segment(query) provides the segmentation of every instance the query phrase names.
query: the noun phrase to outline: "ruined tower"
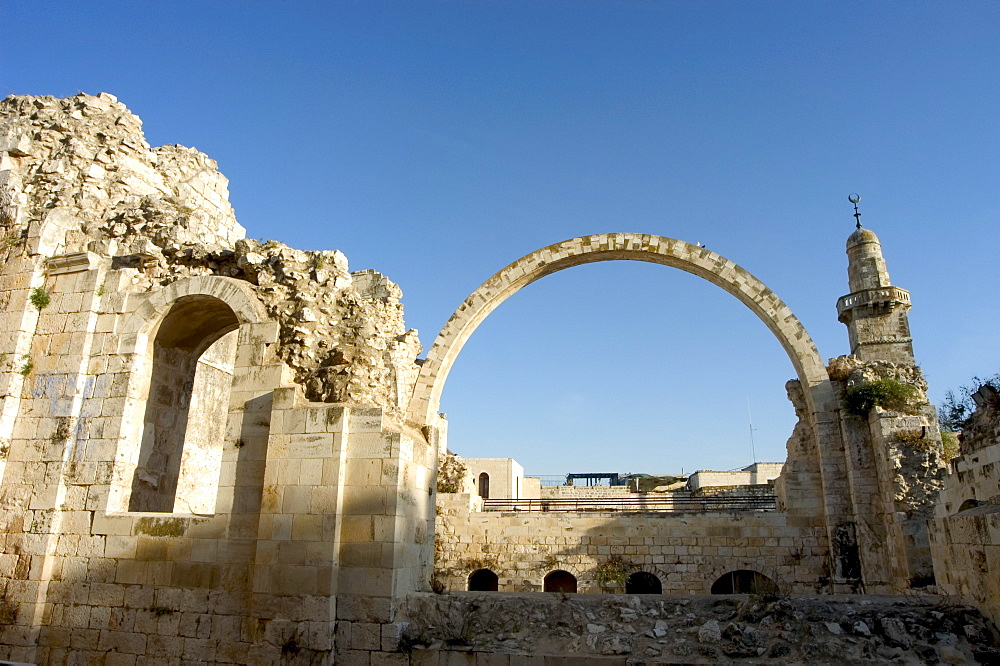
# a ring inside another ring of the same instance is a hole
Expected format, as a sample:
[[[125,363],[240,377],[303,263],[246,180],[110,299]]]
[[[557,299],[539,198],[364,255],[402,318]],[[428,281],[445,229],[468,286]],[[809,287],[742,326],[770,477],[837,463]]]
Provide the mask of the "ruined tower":
[[[909,292],[891,284],[879,240],[873,231],[861,227],[859,220],[857,230],[848,238],[847,245],[849,286],[852,292],[840,298],[837,303],[838,319],[848,326],[851,354],[866,362],[888,361],[898,365],[911,366],[915,364],[907,314],[911,306]]]

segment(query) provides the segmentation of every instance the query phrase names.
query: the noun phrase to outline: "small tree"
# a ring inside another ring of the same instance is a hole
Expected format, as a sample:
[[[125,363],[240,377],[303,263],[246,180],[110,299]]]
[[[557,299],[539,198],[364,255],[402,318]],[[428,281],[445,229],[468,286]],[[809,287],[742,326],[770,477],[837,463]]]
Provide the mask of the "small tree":
[[[955,391],[950,390],[946,392],[944,400],[938,408],[938,418],[941,430],[947,432],[960,432],[965,422],[975,410],[975,405],[972,395],[985,385],[989,385],[1000,391],[1000,372],[985,379],[974,376],[969,384],[961,386]]]

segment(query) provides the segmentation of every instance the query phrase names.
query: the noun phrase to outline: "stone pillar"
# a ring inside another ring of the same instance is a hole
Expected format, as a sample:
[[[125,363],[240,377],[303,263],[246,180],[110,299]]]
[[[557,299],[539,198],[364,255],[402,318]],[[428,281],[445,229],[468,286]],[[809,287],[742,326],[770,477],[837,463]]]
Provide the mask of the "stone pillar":
[[[252,655],[262,663],[275,658],[274,646],[288,646],[314,653],[325,653],[332,648],[337,599],[337,561],[341,526],[339,520],[343,489],[343,470],[349,409],[343,406],[306,402],[297,386],[275,389],[265,465],[253,583],[255,612],[261,619]]]
[[[428,589],[433,557],[434,479],[437,461],[436,439],[427,440],[420,432],[396,429],[388,423],[382,410],[375,408],[352,408],[348,420],[347,449],[344,461],[342,525],[340,544],[336,645],[338,660],[380,658],[375,652],[396,650],[401,630],[395,616],[409,593]]]
[[[81,464],[92,448],[100,448],[101,443],[88,440],[89,425],[80,418],[84,395],[94,380],[88,373],[93,347],[102,345],[104,335],[96,333],[100,300],[97,287],[107,267],[98,255],[83,252],[55,257],[47,261],[48,275],[32,291],[27,306],[38,313],[28,349],[13,362],[24,382],[15,414],[20,416],[18,437],[11,442],[9,475],[0,502],[6,509],[2,531],[9,534],[5,548],[7,554],[20,553],[25,569],[15,574],[19,608],[14,626],[28,632],[18,637],[26,643],[15,643],[5,632],[3,642],[21,644],[32,651],[46,618],[49,583],[59,574],[61,561],[56,552],[59,540],[89,536],[91,514],[87,510],[94,467]],[[26,656],[34,660],[34,651]]]

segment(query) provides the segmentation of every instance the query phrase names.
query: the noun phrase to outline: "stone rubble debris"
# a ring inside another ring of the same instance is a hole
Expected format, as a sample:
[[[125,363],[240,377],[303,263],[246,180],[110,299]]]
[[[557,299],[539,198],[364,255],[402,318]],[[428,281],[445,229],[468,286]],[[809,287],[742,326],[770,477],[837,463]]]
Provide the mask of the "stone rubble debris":
[[[942,604],[935,596],[872,596],[861,599],[847,595],[816,596],[632,595],[629,606],[639,612],[624,617],[621,595],[564,595],[541,593],[454,593],[412,595],[405,608],[409,619],[403,639],[419,664],[421,654],[452,652],[585,658],[593,654],[622,657],[629,663],[956,663],[998,663],[1000,639],[991,623],[972,607]],[[655,619],[648,611],[655,610],[660,617]]]
[[[401,423],[419,368],[414,361],[422,349],[415,330],[405,330],[400,287],[373,270],[349,272],[347,259],[340,251],[301,251],[275,241],[248,240],[228,201],[228,182],[214,161],[193,148],[174,145],[151,148],[143,136],[141,121],[113,96],[79,94],[69,98],[10,96],[0,102],[0,228],[0,254],[31,253],[50,255],[88,251],[112,257],[115,267],[131,269],[131,291],[156,289],[188,276],[211,275],[239,278],[251,283],[265,307],[281,326],[279,353],[310,400],[384,407],[394,421]],[[44,220],[61,233],[32,244],[37,224],[27,220]]]

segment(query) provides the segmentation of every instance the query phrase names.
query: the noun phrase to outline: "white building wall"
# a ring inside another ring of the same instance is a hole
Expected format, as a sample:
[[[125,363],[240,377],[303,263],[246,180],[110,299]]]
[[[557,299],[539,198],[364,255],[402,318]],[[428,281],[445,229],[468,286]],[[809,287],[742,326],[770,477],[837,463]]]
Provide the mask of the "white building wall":
[[[479,480],[482,473],[489,474],[489,499],[520,499],[524,497],[524,468],[512,458],[465,458],[463,459],[469,470],[468,474],[476,493],[479,494]]]

